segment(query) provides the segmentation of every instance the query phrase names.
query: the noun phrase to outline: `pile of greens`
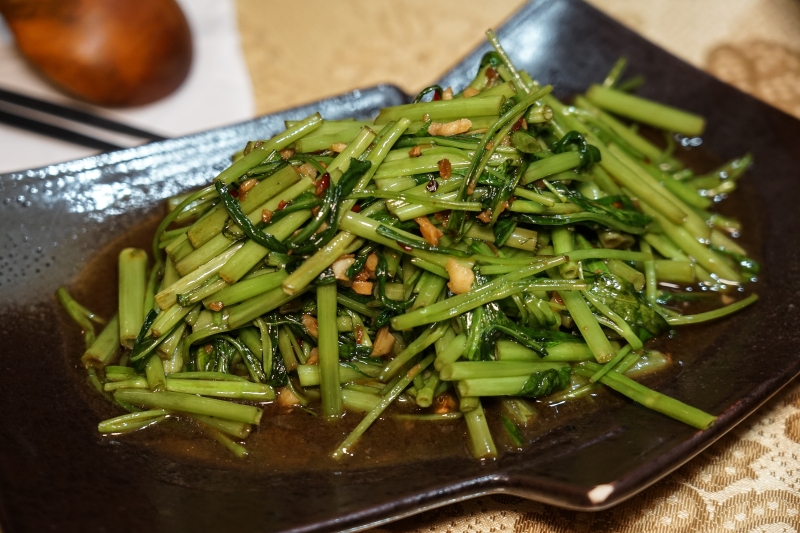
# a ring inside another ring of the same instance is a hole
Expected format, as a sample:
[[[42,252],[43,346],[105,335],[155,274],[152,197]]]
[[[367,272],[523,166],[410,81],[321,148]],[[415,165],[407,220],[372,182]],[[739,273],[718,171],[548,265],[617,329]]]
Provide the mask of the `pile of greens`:
[[[720,318],[755,302],[756,296],[737,298],[759,267],[734,240],[739,224],[712,211],[714,203],[732,191],[751,158],[736,159],[711,174],[697,176],[673,155],[674,140],[702,134],[703,118],[630,94],[640,80],[621,81],[624,60],[570,107],[511,64],[492,32],[487,33],[496,50],[485,55],[471,84],[459,93],[436,86],[425,89],[414,103],[383,109],[373,121],[326,121],[317,114],[293,123],[272,139],[250,142],[206,188],[169,200],[170,210],[155,234],[151,263],[145,250],[127,248],[119,255],[119,311],[95,338],[93,322],[103,322],[60,289],[60,299],[84,331],[87,348],[82,359],[96,388],[129,413],[100,423],[101,433],[119,433],[139,429],[171,417],[193,421],[239,456],[247,453],[241,443],[262,417],[260,403],[273,401],[333,419],[348,411],[366,415],[332,453],[335,458],[358,453],[358,439],[398,399],[406,406],[398,416],[421,421],[464,419],[475,458],[492,458],[498,453],[481,403],[498,396],[505,439],[516,447],[524,446],[523,428],[535,421],[537,403],[569,400],[608,387],[647,407],[701,429],[711,427],[715,417],[641,385],[632,378],[669,363],[664,355],[647,349],[646,342],[678,325]],[[682,315],[674,304],[697,292],[723,295],[734,303],[698,314]],[[667,132],[668,149],[659,148],[637,131],[637,122]]]

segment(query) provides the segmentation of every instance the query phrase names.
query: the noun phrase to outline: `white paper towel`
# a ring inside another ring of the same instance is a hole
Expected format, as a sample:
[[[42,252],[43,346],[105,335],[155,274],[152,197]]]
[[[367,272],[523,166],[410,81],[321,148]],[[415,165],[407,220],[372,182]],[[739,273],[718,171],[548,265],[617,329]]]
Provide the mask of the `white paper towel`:
[[[236,20],[236,7],[233,0],[178,0],[192,29],[194,56],[191,71],[183,85],[173,94],[153,104],[125,110],[110,110],[78,102],[59,92],[37,75],[15,49],[10,31],[0,22],[0,87],[59,103],[80,108],[169,137],[184,135],[252,118],[254,113],[254,101],[250,79],[241,49]],[[6,126],[0,124],[0,173],[38,167],[92,155],[98,151]]]

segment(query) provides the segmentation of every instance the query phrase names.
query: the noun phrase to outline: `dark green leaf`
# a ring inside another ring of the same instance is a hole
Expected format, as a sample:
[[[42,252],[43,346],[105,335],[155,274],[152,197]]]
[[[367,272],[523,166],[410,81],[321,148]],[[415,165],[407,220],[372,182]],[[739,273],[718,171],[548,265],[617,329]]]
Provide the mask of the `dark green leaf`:
[[[627,322],[643,341],[665,332],[670,328],[664,319],[647,301],[641,294],[636,292],[631,284],[610,273],[603,272],[593,276],[587,274],[587,281],[594,276],[594,282],[587,291]]]
[[[582,170],[586,169],[592,164],[601,160],[601,155],[599,151],[595,146],[589,145],[583,136],[576,131],[573,130],[568,132],[558,141],[552,144],[552,150],[554,154],[562,153],[567,151],[569,146],[575,146],[579,152],[581,162],[577,170]]]
[[[483,69],[485,66],[489,65],[496,68],[503,65],[503,61],[497,52],[493,51],[489,51],[482,56],[480,64],[479,69]]]
[[[144,371],[147,361],[153,350],[158,343],[160,339],[156,339],[152,337],[147,337],[147,333],[157,317],[158,312],[154,310],[150,310],[145,319],[138,335],[136,339],[131,353],[129,359],[132,367],[140,374]]]
[[[502,413],[501,418],[504,427],[510,440],[515,447],[520,448],[524,445],[524,439],[522,434],[518,426],[511,418]]]
[[[518,223],[513,218],[501,218],[493,225],[493,231],[495,239],[495,246],[503,246],[514,231]]]
[[[432,85],[424,89],[417,95],[413,101],[413,103],[419,103],[426,94],[434,93],[434,98],[435,100],[437,95],[439,100],[440,99],[444,90],[438,85]]]
[[[514,147],[521,152],[529,154],[534,154],[541,151],[542,147],[535,138],[526,132],[520,129],[511,134],[511,142]]]
[[[547,396],[557,391],[562,390],[568,386],[570,382],[570,375],[571,371],[569,367],[565,366],[558,370],[552,369],[531,374],[517,395],[529,398],[537,398]]]

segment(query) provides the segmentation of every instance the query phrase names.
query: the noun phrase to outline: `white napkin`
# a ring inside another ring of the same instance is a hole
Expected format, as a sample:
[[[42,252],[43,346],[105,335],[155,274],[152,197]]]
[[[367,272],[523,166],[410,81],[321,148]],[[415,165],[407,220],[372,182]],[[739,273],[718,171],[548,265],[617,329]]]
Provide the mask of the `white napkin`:
[[[241,48],[236,21],[236,7],[233,0],[178,0],[189,22],[193,34],[194,56],[191,72],[182,86],[171,95],[153,104],[124,110],[106,109],[78,102],[57,91],[35,73],[15,49],[9,29],[0,21],[0,87],[59,103],[81,108],[168,137],[179,136],[249,119],[254,116],[254,101],[250,79]],[[96,150],[53,139],[0,124],[0,173],[38,167],[96,154]],[[131,146],[129,138],[126,146]]]

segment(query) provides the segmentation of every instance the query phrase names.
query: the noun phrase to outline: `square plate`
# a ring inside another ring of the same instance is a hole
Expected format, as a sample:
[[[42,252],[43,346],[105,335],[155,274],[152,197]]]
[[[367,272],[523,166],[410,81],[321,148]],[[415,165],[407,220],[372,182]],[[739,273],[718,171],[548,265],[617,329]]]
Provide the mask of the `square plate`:
[[[81,340],[74,327],[64,326],[53,293],[59,285],[70,284],[96,254],[151,218],[162,198],[207,182],[247,140],[276,134],[285,119],[303,117],[318,109],[327,119],[373,116],[379,107],[406,102],[410,98],[391,85],[362,90],[226,128],[35,170],[0,176],[0,322],[2,385],[0,392],[0,518],[5,533],[48,530],[117,531],[312,531],[357,529],[481,494],[504,492],[571,509],[603,509],[630,497],[686,462],[743,419],[800,372],[800,316],[793,300],[800,291],[798,247],[790,243],[800,232],[800,173],[794,160],[800,135],[800,122],[683,63],[587,5],[575,0],[539,0],[526,5],[497,33],[515,63],[541,81],[555,84],[557,96],[571,96],[600,79],[621,54],[629,58],[629,71],[647,77],[643,95],[702,114],[709,122],[703,145],[724,160],[750,151],[756,157],[741,201],[748,232],[756,236],[764,266],[757,305],[729,319],[709,326],[691,356],[657,386],[661,391],[719,416],[716,426],[702,433],[631,403],[618,403],[550,430],[519,453],[507,453],[494,463],[482,464],[463,457],[411,461],[388,468],[344,468],[340,471],[298,471],[271,476],[238,467],[192,465],[123,440],[103,439],[96,434],[96,396],[81,378],[77,363]],[[443,86],[463,87],[472,77],[485,46],[472,53],[438,82]],[[93,297],[93,289],[85,284],[77,292]]]

